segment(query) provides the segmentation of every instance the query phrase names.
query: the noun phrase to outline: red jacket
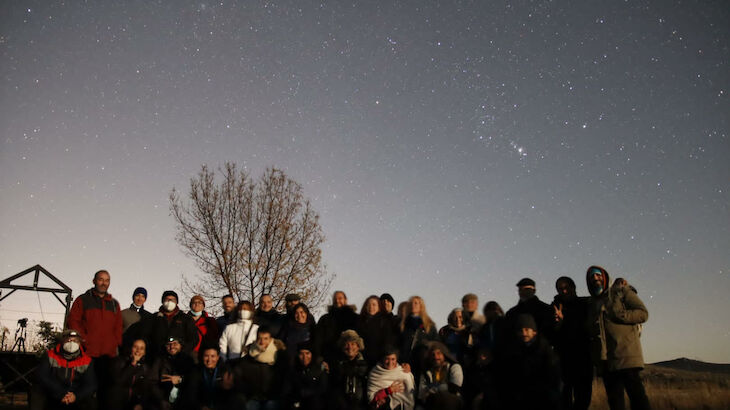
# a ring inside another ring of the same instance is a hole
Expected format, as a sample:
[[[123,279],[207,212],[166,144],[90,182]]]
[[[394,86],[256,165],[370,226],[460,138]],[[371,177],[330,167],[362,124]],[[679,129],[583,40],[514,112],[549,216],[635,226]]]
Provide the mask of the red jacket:
[[[67,319],[68,328],[78,331],[85,341],[86,353],[93,358],[104,356],[115,357],[117,353],[117,347],[121,345],[122,339],[122,317],[119,304],[108,292],[102,299],[92,289],[75,299]]]
[[[207,312],[203,311],[200,317],[196,318],[189,313],[189,315],[195,322],[198,333],[198,340],[197,344],[193,350],[197,353],[203,343],[207,349],[207,347],[214,347],[218,346],[218,341],[220,336],[217,324],[214,318],[208,315]]]

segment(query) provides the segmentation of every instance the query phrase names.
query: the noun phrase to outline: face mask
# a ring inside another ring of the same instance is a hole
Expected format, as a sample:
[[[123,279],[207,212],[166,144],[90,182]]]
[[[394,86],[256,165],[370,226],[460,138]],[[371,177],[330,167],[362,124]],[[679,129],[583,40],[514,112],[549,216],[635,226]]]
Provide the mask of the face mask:
[[[169,300],[165,302],[164,301],[163,305],[165,309],[169,312],[173,311],[176,307],[177,306],[176,302]]]
[[[242,320],[250,320],[252,316],[252,312],[248,310],[243,310],[239,311],[239,318]]]
[[[80,347],[78,343],[74,341],[69,341],[65,343],[64,342],[63,347],[64,351],[70,353],[76,353],[79,349]]]
[[[200,317],[202,315],[202,311],[198,312],[193,311],[189,312],[195,317]]]

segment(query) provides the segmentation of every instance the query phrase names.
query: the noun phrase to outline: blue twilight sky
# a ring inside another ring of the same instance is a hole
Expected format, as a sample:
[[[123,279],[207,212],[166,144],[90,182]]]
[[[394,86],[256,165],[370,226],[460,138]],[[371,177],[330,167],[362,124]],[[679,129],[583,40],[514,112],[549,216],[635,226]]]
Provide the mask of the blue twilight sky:
[[[420,294],[440,327],[466,291],[509,308],[517,302],[515,283],[525,275],[536,279],[540,299],[551,301],[557,276],[572,276],[585,296],[584,271],[595,263],[635,285],[651,314],[641,339],[648,362],[683,356],[717,362],[730,362],[730,246],[729,181],[730,8],[725,1],[686,2],[414,1],[385,2],[219,1],[125,1],[73,2],[17,1],[0,5],[0,278],[39,263],[68,283],[77,295],[90,287],[92,272],[104,267],[112,273],[111,292],[126,305],[135,286],[147,286],[153,310],[163,290],[178,287],[181,275],[195,277],[197,270],[176,245],[167,195],[173,186],[184,189],[203,163],[215,167],[232,160],[258,177],[269,165],[281,168],[300,183],[318,211],[327,239],[323,255],[335,282],[359,306],[369,294],[390,291],[398,301]],[[0,304],[0,321],[13,330],[19,317],[61,319],[59,304],[49,297],[17,292]]]

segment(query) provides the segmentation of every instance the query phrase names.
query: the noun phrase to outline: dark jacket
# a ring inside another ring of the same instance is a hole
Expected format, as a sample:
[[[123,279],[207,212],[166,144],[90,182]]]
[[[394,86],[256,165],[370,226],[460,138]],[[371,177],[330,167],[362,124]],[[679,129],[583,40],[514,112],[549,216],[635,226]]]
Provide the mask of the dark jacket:
[[[560,371],[558,358],[547,341],[538,334],[531,345],[525,345],[522,341],[514,340],[497,360],[499,376],[498,380],[500,408],[520,409],[555,409],[559,408],[560,390]]]
[[[122,319],[119,302],[108,293],[102,298],[97,295],[92,288],[77,298],[74,302],[67,318],[67,327],[78,331],[84,340],[87,354],[94,358],[102,356],[116,357],[117,349],[122,343]]]
[[[345,306],[337,308],[330,306],[327,314],[323,315],[317,324],[316,331],[315,344],[316,354],[328,362],[334,360],[339,350],[337,342],[342,332],[349,329],[356,330],[358,318],[354,306]]]
[[[65,356],[60,344],[53,349],[48,351],[45,358],[41,360],[36,372],[37,379],[42,388],[52,402],[58,402],[69,392],[73,392],[79,401],[91,396],[97,390],[97,382],[92,359],[82,348],[77,356],[73,357]]]
[[[208,347],[214,347],[218,346],[220,334],[218,328],[216,320],[205,311],[203,311],[201,315],[197,318],[188,311],[188,315],[192,319],[197,331],[198,341],[193,350],[195,353],[199,352],[201,346]]]
[[[439,341],[438,333],[434,326],[427,330],[424,326],[421,318],[417,316],[410,316],[406,319],[404,328],[400,336],[400,343],[399,341],[400,353],[399,360],[403,362],[407,362],[416,368],[420,368],[421,362],[424,360],[428,342],[435,341]],[[420,375],[415,371],[414,376]]]
[[[359,317],[356,331],[363,339],[365,348],[363,354],[364,358],[368,363],[369,367],[373,367],[384,355],[386,347],[391,346],[395,347],[397,342],[397,335],[394,331],[392,324],[392,319],[379,313],[372,315],[363,312]]]
[[[294,364],[298,353],[297,345],[300,343],[311,340],[315,331],[315,323],[309,322],[302,324],[292,320],[287,323],[282,329],[281,334],[281,339],[286,346],[286,352],[288,363],[290,366]]]
[[[521,314],[530,314],[534,319],[538,328],[538,333],[549,341],[552,339],[554,323],[554,314],[553,309],[549,304],[542,302],[537,296],[533,296],[524,301],[519,301],[517,305],[513,307],[506,313],[506,317],[509,323],[509,330],[511,333],[516,325],[517,317]]]
[[[173,386],[172,382],[167,381],[163,383],[162,379],[163,375],[183,376],[183,381],[177,387],[179,391],[184,392],[187,390],[188,380],[191,373],[195,367],[195,363],[191,357],[181,351],[181,352],[173,356],[166,353],[155,360],[152,372],[154,380],[156,380],[156,384],[157,392],[160,396],[160,400],[167,401]],[[176,403],[181,402],[181,394],[179,394]]]
[[[317,410],[324,409],[325,403],[325,395],[328,385],[328,375],[322,368],[321,360],[316,360],[313,358],[309,366],[304,367],[300,363],[292,367],[286,379],[286,383],[284,395],[288,408],[297,408],[305,410]]]
[[[179,408],[186,410],[200,410],[205,408],[212,409],[245,408],[244,400],[241,394],[232,389],[225,389],[223,383],[223,377],[225,373],[229,371],[226,364],[220,361],[215,369],[208,369],[201,365],[195,367],[189,374],[183,394],[183,400],[180,401]]]
[[[281,333],[286,322],[285,317],[273,308],[267,312],[264,312],[259,309],[256,310],[254,316],[254,323],[260,327],[265,327],[269,329],[273,338],[284,339]]]
[[[470,340],[471,336],[470,327],[464,326],[461,328],[455,328],[450,325],[445,325],[439,331],[439,338],[448,348],[451,353],[455,356],[456,360],[460,363],[465,363],[465,358],[469,354],[471,349]]]
[[[552,341],[556,352],[560,358],[563,371],[572,374],[579,369],[591,366],[590,349],[590,340],[586,331],[586,324],[590,299],[585,297],[577,297],[567,298],[561,295],[556,295],[551,306],[561,308],[563,319],[556,324]]]
[[[120,356],[115,358],[111,365],[111,373],[113,385],[111,389],[109,404],[113,409],[125,409],[140,404],[144,407],[153,406],[158,405],[159,395],[156,390],[158,381],[153,366],[146,362],[144,358],[136,364],[132,366],[132,361],[130,357],[124,357]]]
[[[340,354],[340,359],[334,361],[331,365],[331,375],[329,393],[331,409],[340,409],[344,410],[365,408],[367,403],[367,382],[368,366],[361,353],[353,360],[348,360]]]
[[[255,357],[252,351],[253,347],[249,350],[249,354],[244,357],[235,363],[233,369],[236,381],[236,389],[243,392],[248,400],[255,400],[260,401],[278,399],[282,390],[284,378],[287,373],[287,361],[284,343],[274,338],[271,343],[276,346],[275,361],[271,364],[259,361],[259,357]]]
[[[198,331],[192,318],[177,308],[172,314],[168,314],[161,308],[147,323],[147,337],[150,343],[150,348],[147,354],[164,354],[164,347],[170,337],[174,337],[181,341],[182,347],[182,351],[192,357],[194,348],[198,343]]]

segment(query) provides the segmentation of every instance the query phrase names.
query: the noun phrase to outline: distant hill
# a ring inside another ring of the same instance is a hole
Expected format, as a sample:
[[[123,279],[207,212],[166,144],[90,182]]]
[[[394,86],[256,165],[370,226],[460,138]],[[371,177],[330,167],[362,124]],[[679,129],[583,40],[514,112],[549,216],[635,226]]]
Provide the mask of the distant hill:
[[[653,363],[652,365],[654,366],[687,371],[712,373],[717,374],[730,374],[730,364],[720,364],[710,363],[684,358],[680,358],[672,360]]]

